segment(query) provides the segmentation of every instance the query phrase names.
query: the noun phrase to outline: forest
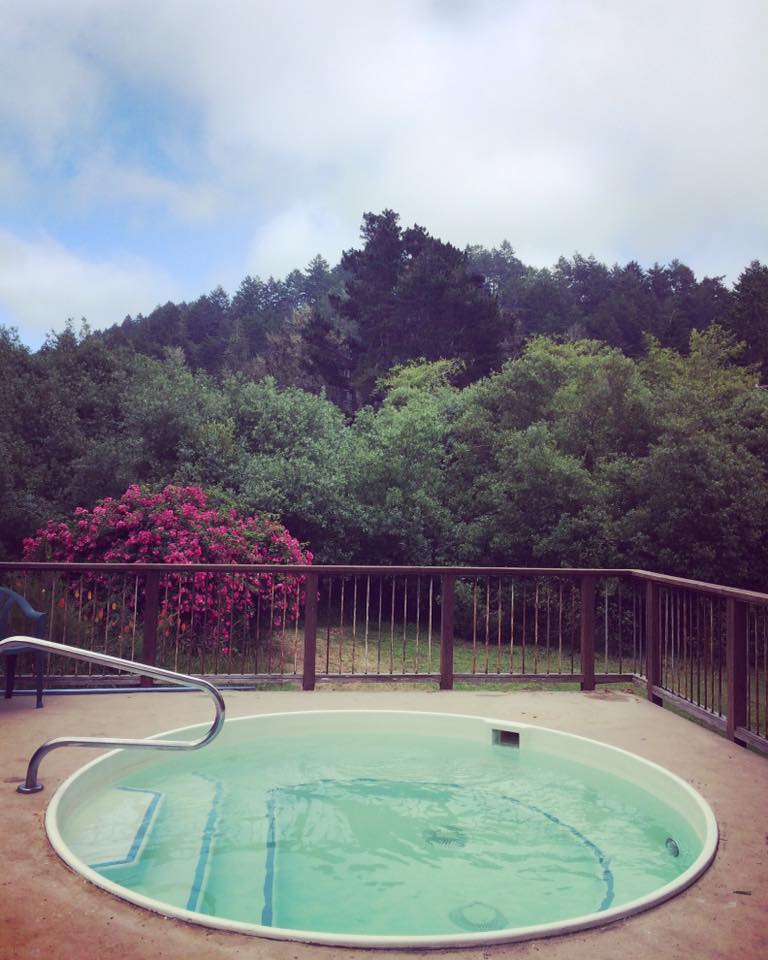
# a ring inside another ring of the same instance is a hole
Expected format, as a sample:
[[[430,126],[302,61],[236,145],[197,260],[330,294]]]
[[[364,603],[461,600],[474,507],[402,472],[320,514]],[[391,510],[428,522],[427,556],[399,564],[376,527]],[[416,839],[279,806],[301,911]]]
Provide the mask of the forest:
[[[322,562],[631,566],[760,589],[768,586],[768,389],[768,277],[768,267],[753,260],[731,288],[719,277],[699,279],[680,261],[644,269],[636,263],[609,266],[576,253],[547,270],[524,265],[507,242],[491,250],[475,246],[460,250],[388,210],[363,217],[360,243],[332,267],[320,256],[281,279],[246,277],[232,297],[219,288],[191,303],[168,303],[99,332],[70,321],[35,353],[21,344],[14,329],[0,327],[0,557],[19,558],[22,541],[43,524],[139,483],[154,491],[168,484],[199,484],[217,504],[278,519]]]

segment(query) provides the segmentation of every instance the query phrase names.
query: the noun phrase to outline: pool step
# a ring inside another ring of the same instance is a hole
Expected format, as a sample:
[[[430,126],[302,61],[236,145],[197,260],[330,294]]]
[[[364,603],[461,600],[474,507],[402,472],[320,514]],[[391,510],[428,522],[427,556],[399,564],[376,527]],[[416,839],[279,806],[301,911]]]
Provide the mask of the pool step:
[[[113,852],[130,854],[98,860],[88,858],[89,864],[100,873],[116,883],[131,887],[147,897],[159,900],[193,911],[204,909],[205,892],[218,823],[222,789],[220,782],[197,774],[178,777],[174,784],[173,796],[132,788],[132,806],[126,799],[126,788],[110,790],[105,799],[116,807],[106,815],[111,824],[120,820],[121,842],[113,844]],[[144,814],[140,817],[141,805],[136,798],[141,796],[146,800]]]
[[[122,787],[111,790],[97,796],[91,804],[92,828],[80,838],[77,844],[77,852],[81,859],[94,869],[101,871],[105,868],[131,866],[139,861],[162,805],[162,794],[157,791]]]

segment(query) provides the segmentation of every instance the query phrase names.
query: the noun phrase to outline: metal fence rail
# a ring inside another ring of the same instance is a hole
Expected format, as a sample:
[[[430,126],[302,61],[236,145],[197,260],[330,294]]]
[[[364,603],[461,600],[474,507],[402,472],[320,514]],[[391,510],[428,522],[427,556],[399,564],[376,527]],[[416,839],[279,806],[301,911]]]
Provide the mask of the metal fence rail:
[[[294,683],[311,690],[320,682],[371,681],[431,681],[448,690],[458,683],[503,683],[527,681],[576,684],[589,691],[598,683],[641,681],[653,702],[666,702],[693,714],[738,741],[764,748],[768,743],[768,594],[626,569],[333,566],[0,563],[0,580],[48,613],[50,640],[214,680],[219,684]],[[93,662],[73,669],[51,656],[48,675],[50,686],[89,686],[130,682],[129,677],[102,676]]]

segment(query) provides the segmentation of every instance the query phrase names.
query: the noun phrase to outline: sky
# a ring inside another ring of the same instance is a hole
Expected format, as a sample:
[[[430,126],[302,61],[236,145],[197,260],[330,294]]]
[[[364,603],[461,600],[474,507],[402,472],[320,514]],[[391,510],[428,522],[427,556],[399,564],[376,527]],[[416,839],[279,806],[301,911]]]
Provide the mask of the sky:
[[[524,262],[542,268],[576,252],[610,264],[638,260],[644,267],[678,258],[702,276],[722,276],[731,284],[753,259],[768,263],[767,0],[599,0],[151,0],[0,0],[0,324],[17,328],[21,341],[34,349],[70,318],[100,329],[166,302],[194,299],[219,285],[232,295],[246,275],[281,277],[320,254],[335,265],[343,250],[358,245],[363,212],[395,209],[406,227],[416,222],[444,241],[493,247],[507,239]]]

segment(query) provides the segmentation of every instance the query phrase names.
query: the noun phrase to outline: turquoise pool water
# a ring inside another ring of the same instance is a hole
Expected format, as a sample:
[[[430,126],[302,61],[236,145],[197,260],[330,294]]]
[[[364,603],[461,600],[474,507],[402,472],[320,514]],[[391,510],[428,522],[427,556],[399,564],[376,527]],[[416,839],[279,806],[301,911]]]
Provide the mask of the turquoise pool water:
[[[353,937],[420,937],[503,938],[503,932],[616,913],[617,909],[647,897],[685,874],[702,854],[702,838],[681,807],[642,787],[642,775],[629,780],[574,759],[524,730],[505,744],[483,720],[465,734],[452,717],[443,723],[412,718],[405,729],[394,729],[386,715],[368,714],[324,721],[319,714],[300,730],[290,725],[286,736],[244,727],[197,753],[144,757],[101,781],[99,790],[84,790],[60,824],[62,839],[75,858],[109,884],[174,909],[273,931],[299,931]]]

